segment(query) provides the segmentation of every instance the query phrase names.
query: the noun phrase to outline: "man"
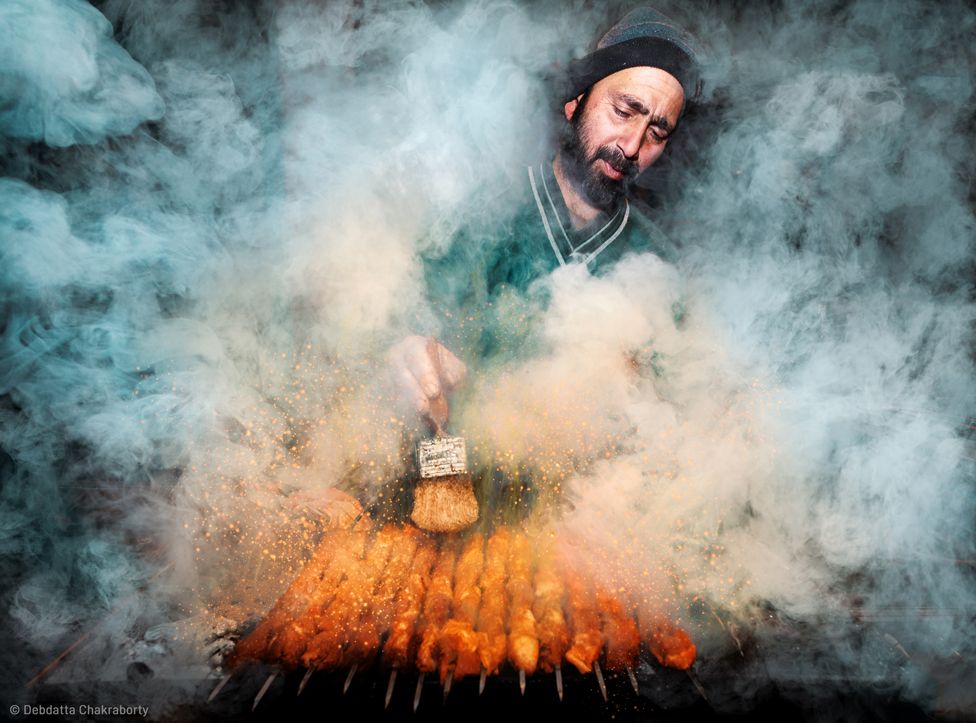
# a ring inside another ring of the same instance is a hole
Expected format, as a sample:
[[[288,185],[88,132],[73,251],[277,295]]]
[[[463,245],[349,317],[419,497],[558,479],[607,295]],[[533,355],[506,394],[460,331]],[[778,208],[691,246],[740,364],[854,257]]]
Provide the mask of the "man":
[[[480,310],[490,307],[508,288],[524,292],[532,281],[563,265],[584,264],[591,273],[599,273],[627,251],[661,250],[663,233],[633,209],[628,197],[636,178],[660,158],[689,102],[696,100],[701,86],[694,41],[663,14],[648,8],[631,11],[600,38],[592,52],[571,65],[562,113],[566,122],[553,160],[527,168],[530,201],[509,227],[508,237],[501,243],[487,243],[483,235],[457,240],[448,256],[428,263],[428,286],[433,290],[448,269],[463,265],[473,270],[463,298],[455,297],[443,303],[457,316],[457,306]],[[409,336],[391,350],[389,360],[402,398],[423,416],[430,415],[431,402],[456,389],[464,381],[466,366],[444,344],[431,345],[425,336]],[[501,337],[511,346],[519,346],[519,333],[510,329],[501,332],[492,321],[483,319],[467,326],[479,332],[479,340],[456,340],[477,356],[497,349]]]

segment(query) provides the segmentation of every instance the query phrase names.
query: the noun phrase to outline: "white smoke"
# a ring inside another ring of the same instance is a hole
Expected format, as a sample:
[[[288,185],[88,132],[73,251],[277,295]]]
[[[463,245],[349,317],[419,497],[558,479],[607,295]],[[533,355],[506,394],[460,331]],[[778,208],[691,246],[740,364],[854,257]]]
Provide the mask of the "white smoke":
[[[10,625],[38,668],[79,631],[114,611],[111,635],[131,635],[173,603],[196,611],[230,589],[251,612],[274,598],[315,535],[297,522],[290,500],[335,486],[354,468],[371,490],[401,469],[401,427],[383,385],[383,350],[406,333],[440,333],[446,324],[427,306],[421,255],[442,253],[460,228],[489,228],[518,204],[522,168],[544,148],[546,73],[583,49],[593,31],[618,12],[557,5],[292,2],[214,5],[203,2],[8,2],[0,10],[0,146],[6,166],[0,185],[0,448],[0,548],[8,559]],[[712,114],[686,120],[669,150],[674,162],[656,214],[682,249],[673,266],[647,255],[627,258],[599,279],[570,268],[539,282],[546,294],[499,299],[500,324],[534,320],[540,342],[524,357],[490,369],[470,364],[469,395],[455,413],[459,429],[505,469],[532,468],[573,503],[562,523],[609,581],[637,582],[700,637],[704,664],[725,654],[731,638],[711,634],[708,609],[753,638],[772,677],[794,679],[764,618],[769,611],[812,628],[802,671],[866,674],[878,652],[853,631],[850,611],[935,610],[939,615],[892,618],[883,629],[917,656],[976,651],[966,612],[974,594],[971,574],[953,560],[973,558],[971,451],[960,429],[973,410],[972,211],[965,179],[973,171],[965,118],[972,101],[971,10],[952,4],[933,14],[921,4],[855,3],[827,10],[796,3],[777,9],[673,8],[708,41]],[[885,668],[881,677],[924,702],[931,693],[922,668]],[[5,659],[5,688],[20,687],[23,663]],[[78,657],[93,676],[101,661],[96,652]]]

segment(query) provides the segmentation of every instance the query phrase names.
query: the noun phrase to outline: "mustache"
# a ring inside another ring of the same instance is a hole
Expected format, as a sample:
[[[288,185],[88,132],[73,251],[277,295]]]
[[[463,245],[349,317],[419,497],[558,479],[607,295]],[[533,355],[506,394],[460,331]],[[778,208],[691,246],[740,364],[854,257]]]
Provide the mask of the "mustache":
[[[598,160],[604,160],[624,176],[624,180],[629,180],[635,178],[637,174],[637,166],[636,162],[628,159],[619,148],[610,145],[600,146],[591,160],[592,163]]]

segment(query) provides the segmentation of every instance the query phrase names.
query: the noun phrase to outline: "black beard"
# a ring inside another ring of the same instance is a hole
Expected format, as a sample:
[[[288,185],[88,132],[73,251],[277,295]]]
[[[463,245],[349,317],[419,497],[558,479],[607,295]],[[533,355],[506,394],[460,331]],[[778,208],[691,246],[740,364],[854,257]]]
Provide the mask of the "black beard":
[[[626,158],[615,145],[603,145],[591,156],[587,156],[586,149],[589,144],[584,118],[585,97],[577,108],[570,123],[566,126],[560,142],[564,173],[568,180],[584,197],[592,206],[608,211],[615,207],[621,197],[628,194],[637,176],[637,164]],[[604,160],[624,175],[620,180],[612,179],[599,170],[597,163]]]

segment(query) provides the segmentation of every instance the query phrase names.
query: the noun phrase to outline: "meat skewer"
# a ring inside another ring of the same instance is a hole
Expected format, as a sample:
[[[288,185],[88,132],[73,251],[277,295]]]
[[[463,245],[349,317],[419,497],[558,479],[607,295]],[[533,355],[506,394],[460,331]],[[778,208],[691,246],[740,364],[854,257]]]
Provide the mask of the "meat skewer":
[[[569,628],[563,610],[565,588],[556,563],[554,551],[551,544],[544,545],[538,556],[535,577],[535,595],[533,609],[537,622],[537,629],[539,641],[539,667],[546,672],[555,672],[557,693],[561,702],[563,693],[561,663],[570,644]]]
[[[601,694],[605,702],[608,702],[608,695],[606,686],[600,665],[598,660],[593,661],[593,668]]]
[[[632,616],[627,613],[618,599],[604,590],[598,590],[596,597],[597,608],[600,614],[603,635],[606,645],[606,665],[609,670],[626,670],[635,693],[639,694],[639,688],[632,668],[639,657],[640,635],[637,624]]]
[[[640,690],[639,686],[633,667],[627,667],[627,671],[628,677],[635,694],[640,695]]]
[[[391,700],[395,684],[397,672],[397,668],[392,668],[389,679],[387,689],[384,700],[384,709],[387,709]]]
[[[343,689],[343,695],[346,694],[356,673],[358,668],[358,664],[353,664],[349,669],[347,676],[344,682]]]
[[[314,673],[316,669],[312,668],[308,668],[301,681],[300,682],[296,695],[297,696],[301,694]]]
[[[394,613],[394,604],[397,592],[403,585],[409,573],[412,560],[421,534],[413,525],[402,528],[391,527],[389,535],[389,549],[388,561],[376,585],[375,594],[371,595],[362,606],[360,614],[349,632],[342,660],[343,664],[348,664],[357,669],[371,663],[380,646],[380,636],[389,629]]]
[[[315,636],[308,644],[302,659],[306,666],[318,669],[338,667],[342,660],[342,655],[352,636],[357,633],[360,616],[369,606],[377,582],[386,564],[398,533],[398,528],[393,525],[386,525],[377,533],[362,562],[351,566],[346,577],[328,608],[316,618]]]
[[[446,540],[441,547],[432,574],[423,605],[423,616],[420,633],[420,641],[417,653],[417,668],[424,674],[438,671],[439,663],[443,657],[440,643],[442,630],[450,615],[453,599],[453,581],[458,552],[456,540]],[[446,667],[441,667],[442,682],[446,674]]]
[[[416,685],[413,703],[413,709],[414,713],[418,710],[419,704],[423,688],[423,685],[425,677],[425,673],[421,671]]]
[[[603,649],[603,637],[600,627],[597,611],[592,601],[591,586],[575,572],[567,569],[565,577],[567,590],[567,603],[572,633],[571,646],[564,657],[583,674],[591,672]]]
[[[536,628],[536,620],[532,610],[535,595],[532,584],[532,556],[528,539],[524,533],[518,532],[511,536],[508,559],[508,576],[506,585],[509,607],[508,621],[509,633],[507,644],[508,658],[519,671],[520,687],[523,694],[525,689],[525,676],[534,674],[538,663],[539,651],[539,641]]]
[[[597,590],[596,603],[600,616],[606,647],[606,665],[609,670],[621,670],[633,666],[639,655],[640,635],[637,624],[631,615],[627,614],[619,600],[605,590]]]
[[[478,638],[475,630],[478,620],[481,598],[480,580],[484,566],[484,537],[479,533],[474,533],[468,538],[463,547],[456,566],[453,594],[453,610],[451,619],[446,622],[442,630],[440,643],[442,651],[441,663],[443,680],[443,669],[447,666],[447,680],[445,684],[445,696],[449,693],[451,682],[479,672],[481,666],[478,654]]]
[[[505,586],[510,534],[506,528],[498,527],[489,538],[486,546],[485,561],[481,579],[482,600],[478,623],[478,654],[482,669],[479,685],[479,694],[483,691],[486,674],[496,674],[505,657],[507,644],[506,631],[506,613],[507,603]]]
[[[342,534],[333,559],[319,581],[309,600],[305,611],[293,621],[283,626],[280,632],[271,642],[268,647],[268,655],[271,659],[279,661],[288,667],[296,667],[300,662],[309,642],[320,628],[324,613],[331,605],[340,590],[350,584],[348,578],[350,571],[357,570],[369,536],[365,530],[359,530]]]
[[[397,596],[390,631],[383,648],[384,662],[394,668],[404,667],[412,660],[414,652],[412,645],[415,641],[414,632],[421,615],[423,603],[431,578],[432,569],[437,557],[437,550],[433,543],[428,540],[420,540],[412,561],[409,574],[404,585]]]
[[[212,702],[229,681],[232,675],[233,674],[229,673],[223,676],[219,682],[215,687],[210,694],[207,699],[207,703]]]
[[[663,615],[641,611],[638,617],[638,621],[641,637],[653,655],[662,666],[683,670],[688,670],[694,662],[697,654],[696,646],[685,631],[672,623]]]
[[[232,669],[245,660],[260,660],[268,658],[268,647],[286,626],[302,615],[306,609],[323,576],[348,533],[334,532],[324,537],[313,554],[309,561],[253,631],[239,642],[228,659],[228,666]]]
[[[426,674],[437,670],[440,656],[440,639],[441,629],[450,614],[453,595],[452,590],[453,575],[457,556],[457,547],[454,540],[449,540],[443,543],[437,557],[423,603],[423,616],[419,632],[420,641],[417,649],[416,664],[420,672],[414,699],[414,712],[419,705],[423,684]]]
[[[429,539],[420,539],[415,554],[411,563],[409,575],[396,597],[390,632],[385,642],[382,653],[384,662],[391,667],[390,679],[388,686],[385,705],[389,706],[398,669],[407,665],[413,657],[414,651],[415,630],[421,614],[424,597],[430,582],[431,570],[436,558],[436,548]]]

